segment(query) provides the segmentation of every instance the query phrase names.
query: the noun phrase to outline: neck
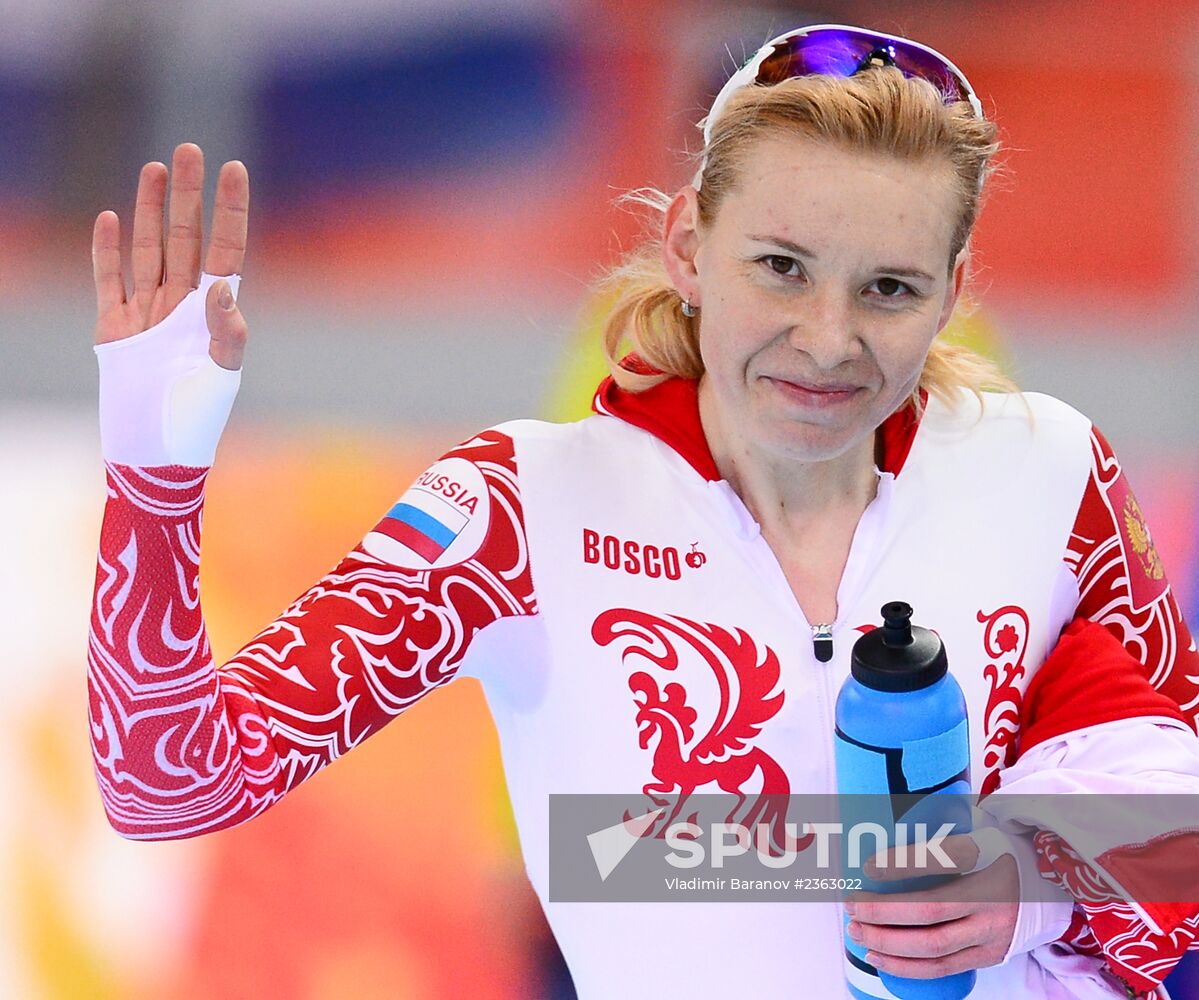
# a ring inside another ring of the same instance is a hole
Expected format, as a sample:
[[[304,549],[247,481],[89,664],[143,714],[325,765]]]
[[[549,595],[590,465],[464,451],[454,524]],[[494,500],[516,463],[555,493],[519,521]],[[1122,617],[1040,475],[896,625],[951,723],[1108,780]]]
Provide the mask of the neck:
[[[878,482],[875,468],[875,435],[869,435],[842,455],[823,461],[801,462],[767,451],[737,432],[735,422],[723,420],[707,379],[700,378],[698,399],[701,423],[718,472],[734,489],[765,532],[801,527],[813,519],[836,513],[860,514],[875,496]]]

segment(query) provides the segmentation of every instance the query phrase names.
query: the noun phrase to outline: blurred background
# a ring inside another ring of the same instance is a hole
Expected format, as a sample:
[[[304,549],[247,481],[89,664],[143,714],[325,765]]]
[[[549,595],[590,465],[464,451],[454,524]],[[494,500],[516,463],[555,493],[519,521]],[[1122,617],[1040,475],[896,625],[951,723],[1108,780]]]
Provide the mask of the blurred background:
[[[522,867],[490,720],[475,681],[452,684],[250,825],[192,842],[134,845],[109,830],[93,782],[86,730],[85,651],[103,488],[97,421],[89,240],[94,215],[111,207],[129,224],[138,167],[190,139],[205,148],[211,181],[221,160],[244,159],[252,177],[251,247],[240,301],[253,326],[241,391],[207,489],[202,589],[215,656],[222,662],[355,544],[427,463],[472,431],[513,416],[581,417],[599,377],[590,284],[638,235],[639,221],[613,204],[619,193],[649,183],[672,190],[689,178],[699,119],[727,74],[770,35],[805,22],[852,22],[909,35],[947,52],[972,79],[1008,146],[976,238],[975,313],[964,333],[992,346],[1024,387],[1052,392],[1091,415],[1120,452],[1191,622],[1198,620],[1199,342],[1196,337],[1199,111],[1199,11],[1193,2],[1125,0],[1116,16],[1073,2],[767,4],[616,0],[244,0],[181,4],[136,0],[0,0],[0,539],[6,556],[0,578],[0,995],[7,997],[573,997]]]

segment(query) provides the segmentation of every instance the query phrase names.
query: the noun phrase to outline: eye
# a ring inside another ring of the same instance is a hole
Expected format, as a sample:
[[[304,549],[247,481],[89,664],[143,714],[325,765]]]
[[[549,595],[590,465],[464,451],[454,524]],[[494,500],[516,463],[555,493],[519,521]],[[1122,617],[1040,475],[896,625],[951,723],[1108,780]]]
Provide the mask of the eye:
[[[767,255],[759,259],[775,273],[781,276],[787,276],[798,277],[802,276],[799,263],[793,258],[783,255]]]
[[[893,277],[882,277],[874,281],[872,285],[883,298],[898,298],[915,293],[911,286]]]

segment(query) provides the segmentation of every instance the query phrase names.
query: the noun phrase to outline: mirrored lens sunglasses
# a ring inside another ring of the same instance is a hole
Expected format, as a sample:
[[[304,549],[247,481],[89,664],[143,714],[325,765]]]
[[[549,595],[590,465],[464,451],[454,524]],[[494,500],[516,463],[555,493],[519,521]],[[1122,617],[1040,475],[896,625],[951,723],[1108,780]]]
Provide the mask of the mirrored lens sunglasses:
[[[750,61],[732,76],[717,95],[704,126],[705,146],[710,142],[711,126],[733,93],[744,86],[755,84],[770,85],[795,77],[813,74],[823,74],[848,77],[869,68],[892,65],[906,76],[927,80],[942,94],[946,103],[968,102],[977,118],[985,117],[979,100],[964,74],[948,59],[933,49],[911,40],[847,25],[816,25],[794,30],[779,36],[762,46]]]

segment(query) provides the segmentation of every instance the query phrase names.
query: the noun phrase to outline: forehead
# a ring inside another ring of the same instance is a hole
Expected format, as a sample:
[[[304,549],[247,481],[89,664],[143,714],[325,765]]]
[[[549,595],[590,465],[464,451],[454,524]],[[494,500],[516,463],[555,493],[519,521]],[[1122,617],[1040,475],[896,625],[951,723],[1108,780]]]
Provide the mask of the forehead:
[[[945,158],[910,159],[858,150],[801,136],[763,138],[746,150],[736,184],[719,209],[717,221],[742,231],[779,236],[806,245],[816,237],[834,243],[868,242],[880,251],[938,258],[947,254],[961,207],[951,164]]]

